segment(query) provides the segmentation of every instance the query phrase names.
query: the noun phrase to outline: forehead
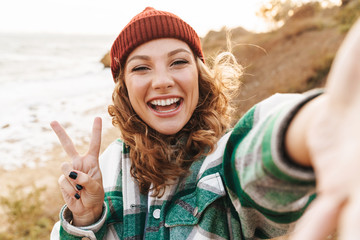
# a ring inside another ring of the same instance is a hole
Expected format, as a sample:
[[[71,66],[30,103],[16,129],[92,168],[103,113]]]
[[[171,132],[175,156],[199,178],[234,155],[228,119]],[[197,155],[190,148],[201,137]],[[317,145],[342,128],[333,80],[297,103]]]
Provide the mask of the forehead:
[[[145,43],[139,46],[129,54],[129,55],[126,62],[132,57],[136,55],[145,55],[149,56],[154,55],[158,55],[165,54],[178,49],[182,49],[188,51],[186,52],[192,53],[192,52],[188,44],[183,41],[177,39],[171,38],[164,38],[160,39],[156,39]]]

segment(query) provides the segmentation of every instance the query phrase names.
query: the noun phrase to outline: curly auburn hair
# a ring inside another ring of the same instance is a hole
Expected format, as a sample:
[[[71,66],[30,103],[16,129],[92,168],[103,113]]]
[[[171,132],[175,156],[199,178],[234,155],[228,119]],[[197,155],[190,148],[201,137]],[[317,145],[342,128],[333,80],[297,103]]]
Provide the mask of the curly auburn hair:
[[[229,128],[231,120],[231,112],[232,108],[229,100],[234,90],[238,88],[242,72],[242,68],[236,61],[235,57],[231,53],[227,52],[219,55],[214,61],[213,67],[211,69],[207,66],[197,57],[196,64],[199,71],[199,99],[198,104],[192,116],[183,129],[174,135],[169,136],[161,134],[148,126],[136,113],[133,109],[129,99],[127,90],[124,79],[124,74],[122,70],[118,76],[112,98],[114,103],[108,107],[108,111],[112,118],[113,125],[119,128],[121,133],[121,137],[125,144],[130,147],[129,154],[131,161],[131,174],[138,182],[141,193],[147,194],[151,187],[154,196],[162,196],[167,185],[171,185],[180,177],[188,174],[190,165],[200,157],[208,154],[213,151],[218,140]]]

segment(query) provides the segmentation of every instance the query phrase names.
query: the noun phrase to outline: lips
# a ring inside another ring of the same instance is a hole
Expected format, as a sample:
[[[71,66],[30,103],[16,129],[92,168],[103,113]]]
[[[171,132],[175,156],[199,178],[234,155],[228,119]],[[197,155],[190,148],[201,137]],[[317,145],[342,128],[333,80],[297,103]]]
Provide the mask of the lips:
[[[179,107],[182,101],[182,99],[180,98],[168,98],[166,99],[156,99],[149,102],[148,105],[150,107],[155,111],[158,113],[170,113],[177,110]]]

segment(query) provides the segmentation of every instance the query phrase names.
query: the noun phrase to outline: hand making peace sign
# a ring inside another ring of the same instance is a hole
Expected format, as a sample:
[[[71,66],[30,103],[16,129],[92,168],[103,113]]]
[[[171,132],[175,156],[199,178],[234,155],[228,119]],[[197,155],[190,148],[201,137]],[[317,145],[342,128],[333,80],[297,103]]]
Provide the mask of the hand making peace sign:
[[[102,177],[99,165],[99,156],[101,141],[101,131],[102,125],[101,118],[95,118],[93,125],[91,140],[88,152],[81,157],[76,150],[74,145],[71,139],[61,125],[55,121],[51,123],[51,127],[57,135],[63,147],[71,161],[63,163],[61,167],[63,174],[59,179],[60,188],[64,199],[68,207],[71,211],[73,215],[73,225],[79,226],[83,226],[91,224],[98,220],[101,215],[104,198],[104,190],[102,184]]]

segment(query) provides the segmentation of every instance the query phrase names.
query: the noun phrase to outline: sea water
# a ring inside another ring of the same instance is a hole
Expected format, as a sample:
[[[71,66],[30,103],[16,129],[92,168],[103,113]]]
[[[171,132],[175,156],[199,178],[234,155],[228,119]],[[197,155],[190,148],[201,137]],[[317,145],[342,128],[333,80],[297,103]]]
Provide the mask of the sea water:
[[[100,60],[108,52],[115,36],[43,34],[13,34],[0,33],[0,167],[7,169],[12,169],[23,166],[34,166],[34,159],[47,160],[45,152],[53,148],[54,144],[58,144],[58,140],[49,125],[51,121],[56,120],[60,122],[75,142],[90,136],[93,119],[97,116],[103,117],[103,129],[111,128],[111,120],[107,113],[107,107],[111,102],[111,96],[114,86],[110,69],[104,67]]]

